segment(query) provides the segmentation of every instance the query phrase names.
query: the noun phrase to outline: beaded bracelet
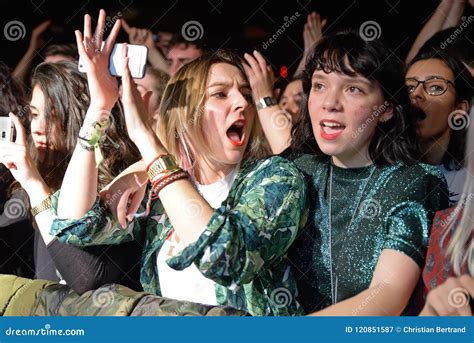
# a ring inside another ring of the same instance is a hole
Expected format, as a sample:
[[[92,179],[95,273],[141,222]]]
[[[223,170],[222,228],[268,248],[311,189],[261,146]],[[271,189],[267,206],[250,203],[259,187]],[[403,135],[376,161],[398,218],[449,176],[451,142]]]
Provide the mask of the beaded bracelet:
[[[166,176],[154,184],[153,185],[153,193],[152,200],[158,198],[159,193],[163,188],[176,181],[182,179],[189,178],[189,174],[185,171],[181,170]]]

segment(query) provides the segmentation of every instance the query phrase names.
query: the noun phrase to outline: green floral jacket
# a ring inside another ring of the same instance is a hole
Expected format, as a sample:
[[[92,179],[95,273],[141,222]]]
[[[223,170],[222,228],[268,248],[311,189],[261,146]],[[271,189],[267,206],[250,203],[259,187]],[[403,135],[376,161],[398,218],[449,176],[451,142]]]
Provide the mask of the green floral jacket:
[[[216,282],[216,298],[219,304],[234,307],[248,312],[252,315],[292,315],[303,314],[302,309],[296,300],[297,288],[286,254],[288,249],[297,236],[298,231],[304,224],[306,215],[305,202],[306,195],[304,178],[292,162],[277,156],[243,164],[231,188],[228,198],[223,202],[221,207],[215,210],[205,230],[196,241],[188,246],[178,254],[168,259],[167,263],[176,270],[181,270],[194,263],[204,276]],[[98,198],[90,211],[78,220],[60,219],[56,215],[59,192],[54,194],[52,212],[54,216],[51,234],[57,236],[60,241],[78,246],[106,244],[118,244],[136,239],[145,241],[141,264],[141,282],[145,291],[161,296],[160,285],[156,264],[156,257],[172,227],[160,201],[153,201],[149,217],[135,219],[126,230],[122,229]],[[145,204],[144,200],[139,211],[143,211]]]

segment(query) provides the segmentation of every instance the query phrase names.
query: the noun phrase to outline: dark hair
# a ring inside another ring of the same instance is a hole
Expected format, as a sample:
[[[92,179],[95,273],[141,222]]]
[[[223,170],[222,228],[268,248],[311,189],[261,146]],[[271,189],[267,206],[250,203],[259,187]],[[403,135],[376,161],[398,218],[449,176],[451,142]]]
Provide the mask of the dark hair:
[[[295,81],[303,81],[303,75],[296,75],[298,76],[293,76],[290,80],[282,81],[280,81],[280,90],[279,92],[277,101],[279,102],[280,101],[282,96],[289,84],[290,84]]]
[[[466,30],[462,30],[458,27],[453,27],[438,32],[425,42],[419,51],[417,55],[423,55],[428,52],[432,51],[443,52],[447,55],[455,56],[462,62],[473,68],[474,66],[474,49],[472,49],[472,43],[469,39]],[[470,32],[472,35],[472,28]]]
[[[437,59],[443,62],[450,68],[454,76],[454,86],[456,94],[456,104],[466,100],[470,105],[474,94],[473,85],[474,87],[473,79],[470,73],[461,61],[453,55],[443,51],[432,47],[422,49],[414,58],[407,67],[407,69],[417,62],[422,60]],[[451,130],[451,136],[446,153],[444,154],[442,164],[449,170],[458,170],[462,168],[464,164],[467,127],[462,129]]]
[[[40,161],[32,142],[30,142],[30,151],[41,175],[48,186],[55,190],[59,189],[68,164],[74,150],[79,132],[89,105],[90,98],[87,80],[84,74],[80,73],[76,63],[67,61],[53,63],[43,63],[37,66],[32,77],[32,87],[38,86],[44,94],[45,100],[44,116],[47,127],[46,132],[47,142],[51,142],[53,132],[62,136],[54,138],[55,150],[46,152],[44,160]],[[111,123],[107,131],[107,135],[114,143],[109,140],[105,141],[102,147],[102,152],[105,158],[99,168],[99,189],[107,184],[124,169],[138,159],[139,153],[136,147],[128,137],[122,115],[114,108],[110,119]]]
[[[77,48],[76,44],[52,44],[47,46],[44,50],[43,55],[45,58],[49,56],[56,55],[62,55],[70,58],[74,61],[78,60],[79,57]]]
[[[181,33],[174,33],[172,37],[169,42],[168,48],[169,50],[174,47],[178,45],[184,45],[186,49],[189,46],[194,46],[198,49],[204,52],[207,48],[205,42],[201,39],[192,40],[192,41],[185,39]]]
[[[410,101],[405,88],[403,69],[399,59],[392,53],[378,40],[364,40],[356,31],[346,30],[322,37],[311,56],[308,60],[303,75],[303,88],[305,95],[301,119],[296,123],[292,131],[292,140],[291,149],[316,154],[323,154],[319,148],[312,130],[308,107],[308,98],[311,88],[311,80],[315,70],[322,70],[327,73],[333,72],[340,73],[350,76],[360,75],[379,84],[386,104],[393,107],[393,116],[385,122],[378,122],[371,142],[369,146],[369,155],[373,163],[377,165],[384,165],[399,162],[409,165],[417,163],[420,157],[419,146],[417,141],[414,117],[408,114]]]

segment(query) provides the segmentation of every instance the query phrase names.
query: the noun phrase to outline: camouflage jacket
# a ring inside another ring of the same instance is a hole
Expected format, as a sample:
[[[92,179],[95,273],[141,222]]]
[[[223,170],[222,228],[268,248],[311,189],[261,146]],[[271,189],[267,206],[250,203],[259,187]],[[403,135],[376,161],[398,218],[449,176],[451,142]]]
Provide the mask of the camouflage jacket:
[[[297,287],[286,255],[304,221],[306,191],[304,178],[293,163],[280,157],[274,156],[267,159],[244,163],[232,186],[228,197],[219,208],[215,210],[205,230],[195,242],[189,245],[178,254],[167,260],[168,265],[176,270],[181,270],[194,263],[204,276],[216,282],[216,298],[219,304],[246,311],[253,315],[290,315],[303,314],[301,307],[296,301]],[[135,239],[145,241],[141,264],[141,282],[145,291],[161,296],[160,285],[156,264],[156,256],[171,231],[172,226],[159,200],[153,201],[149,217],[139,218],[130,223],[127,229],[123,230],[98,198],[90,211],[78,220],[60,219],[56,215],[59,192],[53,195],[52,213],[54,217],[51,233],[58,237],[60,241],[79,246],[106,244],[118,244]],[[145,204],[144,200],[139,211],[143,211]]]

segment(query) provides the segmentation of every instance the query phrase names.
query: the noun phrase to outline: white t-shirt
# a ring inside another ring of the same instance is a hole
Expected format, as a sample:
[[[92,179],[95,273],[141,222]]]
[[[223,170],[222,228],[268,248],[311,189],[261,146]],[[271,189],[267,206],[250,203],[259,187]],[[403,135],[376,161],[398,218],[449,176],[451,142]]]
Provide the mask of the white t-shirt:
[[[467,168],[462,168],[459,170],[450,170],[446,169],[443,165],[438,166],[444,175],[446,179],[448,185],[449,195],[449,205],[451,206],[458,202],[462,193],[465,180],[467,176]]]
[[[177,271],[168,266],[166,260],[183,250],[184,246],[176,235],[174,229],[171,234],[164,243],[157,255],[157,266],[160,283],[161,293],[163,297],[211,305],[217,305],[215,289],[215,282],[207,278],[199,271],[197,267],[193,264],[181,271]],[[238,167],[231,172],[225,178],[209,185],[201,185],[197,184],[197,188],[203,197],[210,205],[214,209],[219,208],[223,201],[227,199],[231,187],[238,172]]]

